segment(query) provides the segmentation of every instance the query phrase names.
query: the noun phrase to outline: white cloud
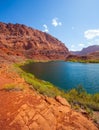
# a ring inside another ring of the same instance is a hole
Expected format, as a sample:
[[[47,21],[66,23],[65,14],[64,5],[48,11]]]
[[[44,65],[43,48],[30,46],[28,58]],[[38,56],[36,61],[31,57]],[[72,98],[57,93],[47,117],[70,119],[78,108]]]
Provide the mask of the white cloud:
[[[76,51],[76,46],[72,44],[70,47],[71,52],[72,51]]]
[[[94,30],[90,29],[92,30],[88,30],[84,32],[85,39],[86,38],[89,40],[91,40],[97,37],[99,37],[99,29],[92,29]]]
[[[76,45],[71,45],[71,48],[74,48],[75,46]]]
[[[87,46],[86,45],[82,43],[78,44],[73,44],[70,46],[70,50],[73,51],[79,51],[83,48]]]
[[[85,44],[81,43],[77,45],[80,47],[85,47]]]
[[[59,22],[59,26],[62,26],[62,24],[63,23]]]
[[[95,38],[97,39],[92,39],[92,40],[87,42],[88,46],[93,45],[99,45],[99,39]]]
[[[45,24],[44,23],[43,27],[47,28],[47,25]]]
[[[43,26],[44,28],[44,32],[49,32],[48,27],[45,23]]]
[[[53,18],[52,21],[52,25],[56,27],[58,26],[62,26],[62,23],[57,19],[59,18]]]

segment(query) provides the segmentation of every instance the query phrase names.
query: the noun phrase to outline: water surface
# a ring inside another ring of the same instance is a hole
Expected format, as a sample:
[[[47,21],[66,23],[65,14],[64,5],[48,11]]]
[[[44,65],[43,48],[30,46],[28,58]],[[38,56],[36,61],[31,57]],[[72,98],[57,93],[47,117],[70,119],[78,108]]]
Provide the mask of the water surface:
[[[40,63],[31,63],[22,67],[26,71],[30,73],[33,73],[36,77],[46,81],[48,81],[52,83],[60,88],[65,90],[69,90],[70,89],[79,86],[77,85],[81,85],[90,93],[94,93],[99,92],[99,64],[95,64],[89,63],[91,64],[80,63],[64,62],[50,62],[42,63],[38,62]]]

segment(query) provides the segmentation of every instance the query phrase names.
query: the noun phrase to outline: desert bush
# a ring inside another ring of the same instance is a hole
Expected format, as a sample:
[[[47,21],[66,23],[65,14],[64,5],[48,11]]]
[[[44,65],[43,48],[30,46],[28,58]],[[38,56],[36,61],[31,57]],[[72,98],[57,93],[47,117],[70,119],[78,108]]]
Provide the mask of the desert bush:
[[[10,84],[6,84],[3,88],[3,90],[10,91],[22,91],[24,88],[24,86],[22,85]]]

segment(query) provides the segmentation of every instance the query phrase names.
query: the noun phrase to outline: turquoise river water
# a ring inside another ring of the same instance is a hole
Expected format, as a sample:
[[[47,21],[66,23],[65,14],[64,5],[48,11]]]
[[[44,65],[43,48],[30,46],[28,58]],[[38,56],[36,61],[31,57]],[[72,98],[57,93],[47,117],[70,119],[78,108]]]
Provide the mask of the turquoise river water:
[[[94,93],[99,92],[99,64],[95,64],[89,63],[90,64],[84,63],[79,63],[67,62],[59,61],[57,62],[52,62],[40,63],[42,62],[36,63],[31,63],[26,65],[22,67],[26,72],[32,73],[38,78],[43,80],[48,81],[52,83],[58,87],[64,90],[68,90],[72,88],[79,86],[77,85],[81,85],[90,93]]]

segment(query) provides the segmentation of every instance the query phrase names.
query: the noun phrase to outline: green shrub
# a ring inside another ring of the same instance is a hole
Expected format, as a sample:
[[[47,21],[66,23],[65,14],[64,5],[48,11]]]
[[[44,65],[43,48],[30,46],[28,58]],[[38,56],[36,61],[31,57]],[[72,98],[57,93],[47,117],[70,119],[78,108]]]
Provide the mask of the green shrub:
[[[91,110],[99,111],[99,94],[89,94],[82,88],[84,87],[79,86],[78,87],[70,90],[71,91],[66,92],[65,97],[72,105],[74,108],[75,106],[76,105],[80,105],[78,106],[82,107],[86,109],[89,108]]]
[[[10,91],[21,91],[25,88],[23,87],[25,86],[21,85],[9,84],[6,84],[3,88],[3,90]]]
[[[15,85],[13,84],[6,84],[3,88],[6,90],[10,91],[11,90],[15,88]]]

